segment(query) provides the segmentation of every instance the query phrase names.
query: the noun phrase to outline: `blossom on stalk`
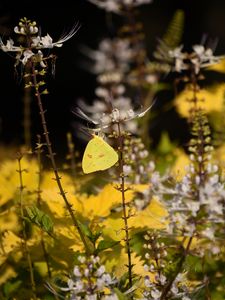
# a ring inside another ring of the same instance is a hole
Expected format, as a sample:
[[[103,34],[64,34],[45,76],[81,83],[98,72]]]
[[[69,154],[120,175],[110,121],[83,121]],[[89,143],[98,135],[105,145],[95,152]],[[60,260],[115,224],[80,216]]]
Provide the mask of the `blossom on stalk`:
[[[92,255],[89,259],[83,256],[78,256],[79,264],[80,265],[76,265],[73,270],[73,274],[70,277],[67,282],[67,287],[61,287],[60,289],[66,293],[70,300],[77,299],[85,299],[90,300],[95,299],[114,300],[118,300],[117,295],[113,292],[113,288],[116,282],[115,278],[112,278],[110,274],[105,271],[104,265],[100,265],[100,257]]]
[[[89,1],[97,6],[102,9],[104,9],[109,12],[120,13],[121,13],[122,10],[127,8],[139,6],[144,4],[148,4],[152,2],[152,0],[89,0]]]
[[[20,19],[19,25],[14,28],[14,32],[19,35],[26,36],[27,44],[23,45],[16,46],[14,41],[11,38],[7,40],[5,45],[0,37],[0,49],[5,52],[15,52],[16,54],[17,65],[20,61],[24,66],[32,56],[37,56],[37,58],[42,59],[39,61],[43,62],[43,56],[42,49],[51,49],[54,47],[62,47],[63,43],[67,41],[74,36],[80,26],[76,25],[67,33],[63,35],[58,41],[54,42],[49,34],[43,37],[39,35],[39,31],[37,25],[35,21],[31,21],[26,18]]]
[[[120,109],[116,108],[111,109],[108,113],[101,113],[99,117],[95,119],[91,117],[90,117],[79,108],[78,107],[72,112],[76,115],[90,123],[94,126],[96,127],[91,130],[94,132],[101,132],[110,128],[114,128],[115,125],[119,123],[123,126],[125,124],[137,118],[141,118],[142,117],[151,109],[152,105],[147,108],[147,109],[140,111],[135,112],[132,108],[125,111],[123,109],[119,110]]]
[[[152,275],[146,275],[144,279],[144,285],[143,294],[142,300],[160,300],[164,289],[167,285],[170,280],[168,272],[166,272],[166,267],[169,263],[169,258],[168,247],[162,240],[162,236],[158,232],[154,231],[148,231],[144,236],[145,242],[143,246],[145,254],[145,261],[144,270]],[[174,280],[168,293],[169,298],[174,299],[174,298],[182,300],[190,300],[189,295],[191,291],[187,284],[187,279],[185,273],[179,273]]]
[[[88,66],[88,70],[90,70],[94,73],[98,75],[108,73],[116,70],[122,76],[124,72],[129,71],[130,67],[129,65],[132,61],[135,54],[133,49],[132,49],[129,41],[118,37],[112,39],[106,38],[102,39],[99,44],[97,49],[95,50],[82,46],[81,50],[87,57],[93,61],[92,66]]]
[[[186,52],[183,51],[183,45],[182,45],[172,50],[169,50],[168,55],[170,59],[171,57],[174,61],[174,65],[173,69],[177,72],[181,72],[187,70],[194,69],[195,74],[199,74],[200,70],[200,69],[205,68],[211,65],[218,63],[223,56],[214,56],[213,54],[213,50],[210,48],[206,48],[202,45],[195,45],[191,48],[194,50],[190,53]]]

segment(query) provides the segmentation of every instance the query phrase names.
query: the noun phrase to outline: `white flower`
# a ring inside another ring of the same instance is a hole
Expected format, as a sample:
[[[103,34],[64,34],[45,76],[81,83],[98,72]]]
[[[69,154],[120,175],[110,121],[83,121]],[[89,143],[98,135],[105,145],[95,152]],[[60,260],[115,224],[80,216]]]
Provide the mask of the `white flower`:
[[[145,263],[143,267],[146,272],[150,271],[149,270],[149,266],[146,264]]]
[[[159,290],[155,289],[151,291],[151,295],[153,299],[158,300],[160,299],[161,293]]]
[[[110,275],[110,274],[105,273],[104,275],[103,273],[102,279],[107,286],[113,283],[113,281]]]
[[[81,274],[78,266],[75,266],[73,272],[76,277],[81,277],[82,274]]]
[[[105,271],[105,267],[103,265],[99,267],[96,272],[96,276],[100,277],[101,276],[102,276]]]
[[[23,65],[27,65],[26,64],[30,57],[34,56],[34,53],[30,50],[26,50],[23,52],[23,56],[22,63]]]
[[[152,286],[152,284],[148,276],[146,278],[145,276],[144,283],[147,288],[148,288]]]
[[[84,256],[78,256],[78,260],[80,263],[84,263],[86,261],[86,257]]]
[[[169,51],[169,57],[174,58],[175,60],[175,71],[177,72],[181,72],[183,70],[187,69],[186,63],[185,65],[183,61],[185,57],[185,56],[183,52],[182,53],[183,45],[180,46],[174,49]]]
[[[215,255],[220,253],[221,251],[220,247],[216,246],[212,246],[211,248],[211,252]]]
[[[212,228],[206,228],[205,230],[201,231],[201,234],[205,237],[211,240],[214,240],[215,236],[213,235],[215,234],[214,230],[215,232],[214,228],[210,227]]]
[[[69,279],[67,283],[68,284],[68,288],[71,289],[73,288],[74,283],[72,279]]]
[[[159,278],[159,282],[163,285],[165,285],[167,278],[163,275],[161,274]]]
[[[100,8],[104,9],[107,11],[116,13],[120,13],[121,10],[123,6],[127,7],[138,6],[143,4],[147,4],[152,2],[152,0],[88,0],[92,3],[96,5]]]
[[[40,36],[32,37],[32,41],[31,46],[34,49],[43,49],[47,48],[50,49],[54,47],[61,47],[63,44],[65,42],[74,36],[77,31],[80,27],[77,25],[75,25],[70,32],[62,36],[58,41],[54,42],[49,34],[43,37]],[[22,52],[24,48],[18,47],[19,46],[14,46],[14,41],[11,39],[7,40],[6,45],[3,42],[0,37],[0,49],[4,51],[5,52]],[[16,26],[14,29],[16,33],[25,34],[24,29],[22,26],[20,29]],[[36,27],[31,26],[32,33],[37,33],[37,31]],[[24,65],[26,60],[27,54],[25,54],[24,57],[24,61],[21,61]],[[26,52],[30,51],[32,50],[28,49],[23,52]]]
[[[171,290],[171,292],[175,295],[179,294],[178,293],[178,288],[176,284],[173,284]]]
[[[95,93],[98,97],[103,98],[105,98],[105,100],[108,96],[109,98],[109,92],[106,88],[98,87],[97,89],[96,87]]]
[[[132,171],[132,169],[130,165],[124,165],[123,168],[123,172],[125,176],[129,175]]]
[[[6,45],[5,45],[1,39],[0,37],[0,49],[5,52],[20,52],[23,50],[20,47],[14,46],[14,41],[11,39],[7,40]]]
[[[74,290],[78,292],[78,293],[82,291],[83,291],[84,283],[80,280],[79,280],[75,282],[74,285]]]
[[[85,268],[84,271],[84,276],[87,277],[89,276],[90,272],[88,268]]]
[[[123,73],[129,70],[130,66],[129,65],[132,61],[135,55],[134,51],[131,47],[130,42],[126,40],[118,38],[112,39],[106,38],[100,41],[97,51],[84,46],[81,47],[82,53],[94,62],[88,66],[88,70],[94,73],[102,76],[102,75],[110,73],[112,77],[112,72],[119,73],[119,79],[123,78]]]
[[[41,40],[40,36],[34,36],[36,37],[32,37],[32,42],[31,46],[35,48],[38,46],[40,46],[40,42]]]
[[[196,74],[198,74],[201,68],[203,68],[216,63],[223,57],[221,56],[217,57],[213,55],[213,51],[209,48],[205,49],[206,48],[202,45],[195,45],[191,48],[193,48],[193,52],[192,53],[188,53],[182,52],[183,45],[180,46],[168,52],[169,57],[174,58],[175,62],[175,68],[174,66],[175,71],[180,72],[184,70],[190,69],[191,64],[194,69]]]
[[[102,290],[104,288],[105,284],[103,279],[102,278],[98,278],[96,283],[98,290]]]
[[[200,203],[196,201],[188,201],[186,204],[187,208],[191,211],[192,215],[192,216],[196,216],[198,211],[199,211],[200,207]]]
[[[92,262],[95,264],[99,262],[100,260],[99,256],[96,256],[92,255],[91,258]]]
[[[40,42],[40,46],[41,44],[43,48],[51,48],[55,47],[53,45],[53,41],[49,34],[45,35],[47,36],[41,37]],[[59,46],[57,46],[57,44],[55,45],[58,47],[61,47],[62,45],[63,44],[59,44]]]

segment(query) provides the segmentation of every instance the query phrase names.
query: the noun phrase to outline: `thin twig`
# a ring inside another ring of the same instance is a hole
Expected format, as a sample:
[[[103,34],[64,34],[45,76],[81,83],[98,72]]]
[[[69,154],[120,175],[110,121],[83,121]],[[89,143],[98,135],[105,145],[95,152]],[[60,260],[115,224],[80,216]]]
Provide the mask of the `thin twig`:
[[[23,171],[21,166],[21,162],[22,156],[23,155],[19,154],[17,159],[18,161],[18,170],[17,170],[19,174],[19,185],[20,183],[19,190],[20,190],[19,197],[19,201],[20,213],[22,228],[22,244],[25,254],[26,255],[29,268],[30,278],[32,293],[34,300],[37,300],[36,291],[36,286],[34,278],[34,274],[31,257],[28,247],[27,242],[27,236],[25,228],[24,214],[23,209],[23,191],[25,187],[23,184],[23,177],[22,175]]]
[[[25,144],[28,148],[28,150],[31,146],[31,106],[31,92],[30,88],[26,88],[25,90],[24,88],[23,102],[24,100],[24,110],[23,114],[24,120],[23,119],[24,135],[24,140]],[[28,77],[24,77],[25,85],[28,84]],[[28,70],[26,70],[27,72],[28,74]],[[28,68],[26,67],[25,67],[26,69]]]
[[[55,153],[54,153],[52,148],[52,144],[50,140],[49,133],[45,116],[45,112],[43,108],[41,96],[39,89],[35,67],[34,63],[32,61],[32,68],[31,66],[32,71],[32,75],[33,83],[35,90],[35,94],[37,101],[43,129],[43,135],[44,135],[48,151],[50,161],[51,161],[52,166],[56,181],[61,195],[65,203],[67,209],[71,217],[73,224],[76,228],[77,229],[84,246],[87,254],[90,254],[90,250],[87,243],[84,235],[80,227],[77,219],[72,208],[72,206],[69,202],[67,198],[61,182],[61,178],[59,174],[55,159]]]
[[[41,152],[42,151],[41,147],[38,147],[37,149],[37,153],[38,171],[38,177],[37,196],[37,205],[40,209],[41,207],[41,189],[42,171]],[[50,280],[51,276],[51,271],[49,259],[49,255],[47,251],[44,239],[44,233],[42,229],[40,229],[41,231],[41,245],[45,261],[47,266],[48,277]],[[41,136],[39,135],[37,136],[38,140],[38,145],[41,145]]]
[[[119,174],[121,182],[120,183],[120,189],[122,199],[123,219],[124,223],[125,239],[127,254],[128,263],[127,265],[128,269],[128,273],[129,287],[130,289],[133,285],[132,276],[132,269],[133,267],[131,257],[131,253],[130,240],[129,233],[128,218],[126,202],[125,195],[126,190],[125,187],[125,177],[123,171],[124,163],[123,152],[124,148],[123,137],[121,131],[120,123],[118,121],[118,138],[119,146],[118,151],[119,149],[119,170],[120,174]]]

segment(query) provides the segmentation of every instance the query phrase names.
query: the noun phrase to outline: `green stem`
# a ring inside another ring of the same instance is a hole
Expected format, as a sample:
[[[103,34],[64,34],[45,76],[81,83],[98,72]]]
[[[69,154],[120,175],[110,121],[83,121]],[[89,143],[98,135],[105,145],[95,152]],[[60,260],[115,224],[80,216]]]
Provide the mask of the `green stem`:
[[[38,147],[37,152],[38,170],[38,178],[37,197],[37,206],[40,207],[41,207],[41,183],[42,175],[41,177],[42,172],[41,153],[41,147]],[[51,272],[49,259],[49,255],[47,251],[44,239],[44,233],[42,229],[40,229],[41,231],[41,245],[44,257],[45,263],[46,261],[48,276],[50,280],[51,277]],[[38,140],[38,145],[42,144],[41,143],[41,136],[39,135],[37,136]]]
[[[72,136],[70,132],[68,132],[67,135],[67,139],[68,151],[69,153],[68,157],[70,161],[70,166],[72,178],[74,189],[75,194],[77,190],[76,182],[75,184],[76,170],[75,153],[74,148],[75,150],[75,148],[74,144],[72,140]]]
[[[120,180],[121,180],[119,189],[121,193],[122,199],[122,204],[123,216],[122,218],[124,222],[125,239],[124,240],[126,244],[127,257],[128,261],[127,268],[128,266],[128,272],[129,288],[133,287],[132,276],[132,269],[133,267],[131,257],[130,237],[129,236],[128,216],[126,206],[126,201],[125,194],[126,190],[125,185],[125,177],[123,171],[124,164],[123,153],[124,144],[123,143],[123,137],[121,132],[121,128],[119,123],[117,123],[118,125],[118,133],[119,149],[118,147],[119,153],[119,164]]]
[[[6,254],[3,243],[2,232],[0,228],[0,247],[2,251],[3,255],[7,255]]]
[[[24,214],[23,209],[23,191],[25,187],[23,184],[23,180],[21,164],[22,155],[19,155],[18,158],[18,168],[19,178],[20,188],[19,186],[20,192],[19,198],[20,214],[22,226],[22,244],[25,254],[26,255],[29,268],[30,278],[32,293],[34,300],[37,300],[36,291],[36,287],[34,278],[34,274],[33,269],[31,257],[28,247],[27,242],[27,236],[25,228]]]
[[[24,128],[24,138],[25,144],[29,149],[31,146],[31,107],[30,109],[31,101],[31,93],[29,88],[25,88],[27,89],[24,89],[24,94],[23,98],[24,104],[24,114],[23,112],[24,118],[23,124]],[[28,77],[25,77],[25,86],[28,82]],[[26,66],[26,71],[28,74],[28,69]]]
[[[87,243],[84,235],[80,227],[77,219],[72,208],[72,206],[69,202],[67,198],[61,182],[61,178],[59,174],[55,159],[55,153],[54,153],[52,148],[52,144],[50,140],[49,133],[45,116],[45,112],[43,108],[42,102],[41,95],[39,91],[39,87],[35,68],[34,63],[32,63],[32,77],[35,90],[35,94],[37,101],[43,129],[43,134],[45,138],[46,144],[48,150],[49,158],[51,162],[56,181],[60,192],[60,194],[64,201],[67,209],[71,217],[73,224],[76,228],[79,234],[85,248],[87,254],[90,254],[90,250]]]

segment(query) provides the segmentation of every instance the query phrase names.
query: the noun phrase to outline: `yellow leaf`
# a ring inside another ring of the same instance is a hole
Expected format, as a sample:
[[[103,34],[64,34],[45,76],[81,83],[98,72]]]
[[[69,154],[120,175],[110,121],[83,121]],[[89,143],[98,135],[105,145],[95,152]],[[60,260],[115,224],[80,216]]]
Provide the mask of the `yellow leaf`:
[[[114,184],[107,184],[109,185],[105,185],[103,189],[96,195],[91,195],[90,197],[82,199],[82,205],[78,208],[81,209],[80,213],[84,216],[90,219],[91,219],[97,216],[101,217],[105,217],[109,215],[111,211],[111,208],[115,205],[121,204],[122,200],[121,199],[121,192],[116,189]],[[127,191],[125,195],[126,195],[126,202],[130,202],[133,199],[135,190],[136,191],[140,191],[140,192],[146,189],[147,185],[132,185],[131,187],[132,189]]]
[[[43,177],[43,181],[41,187],[42,192],[41,197],[42,195],[42,200],[46,203],[53,214],[57,217],[65,217],[68,213],[65,208],[65,203],[62,197],[59,193],[59,189],[57,184],[55,180],[53,180],[54,176],[55,175],[51,172],[45,172]],[[60,174],[61,177],[61,181],[63,188],[70,203],[71,204],[73,204],[75,210],[77,210],[77,206],[79,205],[79,202],[74,194],[74,187],[72,181],[72,179],[66,174]]]
[[[9,230],[10,231],[5,231],[2,235],[2,242],[1,240],[2,247],[0,247],[0,253],[3,255],[8,254],[14,250],[16,249],[14,248],[20,248],[21,246],[21,239],[17,236],[11,231]]]
[[[8,265],[7,265],[0,274],[0,286],[12,278],[16,277],[16,275],[17,275],[12,266]]]
[[[2,232],[6,230],[17,231],[19,228],[18,215],[15,211],[15,208],[7,210],[0,214],[0,231]]]
[[[135,217],[130,218],[128,222],[130,227],[138,228],[142,228],[147,227],[150,229],[160,229],[165,228],[166,224],[165,220],[162,219],[168,215],[167,211],[164,206],[160,203],[157,197],[153,197],[150,202],[150,203],[145,209],[141,211],[136,213]]]
[[[119,255],[115,256],[114,256],[112,252],[111,255],[107,255],[107,260],[106,258],[105,264],[106,270],[114,273],[117,277],[121,277],[124,273],[128,271],[128,269],[126,266],[127,263],[128,265],[128,257],[125,250],[126,249],[122,249]],[[143,265],[144,265],[144,263],[140,258],[140,256],[138,256],[133,252],[132,251],[131,258],[132,264],[134,264],[133,271],[134,274],[138,275],[142,275],[145,273]]]
[[[9,160],[2,162],[0,169],[0,184],[1,188],[0,193],[0,205],[3,205],[9,201],[9,200],[14,198],[14,193],[18,193],[19,181],[19,176],[17,171],[15,170],[18,170],[18,162],[15,160]],[[24,157],[21,162],[22,168],[24,170],[26,170],[22,173],[23,177],[23,184],[25,187],[24,194],[28,189],[29,191],[30,192],[34,192],[37,188],[38,177],[37,172],[37,164],[35,160],[29,160]],[[31,194],[28,198],[32,198]]]

